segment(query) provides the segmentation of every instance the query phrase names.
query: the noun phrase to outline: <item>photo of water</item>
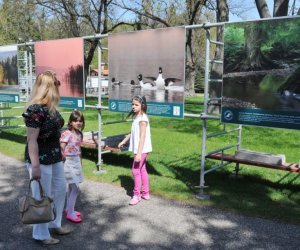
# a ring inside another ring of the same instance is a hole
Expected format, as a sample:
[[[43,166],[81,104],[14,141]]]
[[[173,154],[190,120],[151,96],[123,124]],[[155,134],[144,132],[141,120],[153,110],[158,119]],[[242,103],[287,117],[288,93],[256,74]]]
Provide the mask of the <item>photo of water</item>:
[[[184,91],[176,90],[177,89],[172,90],[172,89],[168,90],[152,89],[146,89],[138,87],[133,87],[129,84],[122,84],[124,85],[111,86],[111,89],[109,90],[110,96],[111,99],[118,100],[130,100],[133,96],[138,95],[147,97],[146,98],[147,102],[152,102],[173,103],[180,103],[184,97]]]
[[[108,38],[109,56],[109,98],[115,100],[130,100],[135,95],[141,95],[146,97],[147,101],[167,103],[178,103],[182,104],[184,100],[185,64],[185,29],[181,27],[179,28],[173,28],[132,32],[113,34]],[[169,45],[172,40],[172,46]]]
[[[300,34],[299,30],[300,24],[300,18],[299,17],[264,20],[225,24],[223,81],[222,92],[222,122],[227,123],[246,124],[260,126],[284,128],[300,129],[300,43],[299,45]]]

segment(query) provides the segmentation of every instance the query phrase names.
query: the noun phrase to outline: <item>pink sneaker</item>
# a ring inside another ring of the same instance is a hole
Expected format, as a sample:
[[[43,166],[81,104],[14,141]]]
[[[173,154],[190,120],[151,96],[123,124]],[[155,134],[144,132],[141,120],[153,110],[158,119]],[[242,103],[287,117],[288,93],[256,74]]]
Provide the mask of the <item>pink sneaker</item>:
[[[150,200],[150,195],[148,194],[144,195],[142,195],[141,198],[145,200]]]
[[[67,215],[66,214],[66,219],[70,221],[75,223],[79,223],[83,221],[82,220],[80,217],[72,218],[71,216]]]
[[[81,216],[81,213],[77,211],[74,211],[76,216]],[[67,216],[68,212],[66,208],[64,211]]]
[[[130,201],[129,205],[135,205],[142,199],[139,197],[135,196],[134,195]]]

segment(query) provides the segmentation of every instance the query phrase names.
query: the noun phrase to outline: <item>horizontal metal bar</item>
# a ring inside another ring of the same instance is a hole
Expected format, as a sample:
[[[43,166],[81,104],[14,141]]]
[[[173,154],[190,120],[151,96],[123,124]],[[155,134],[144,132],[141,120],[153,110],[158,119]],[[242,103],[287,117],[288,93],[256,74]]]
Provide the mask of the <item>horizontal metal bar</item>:
[[[214,133],[207,135],[207,138],[209,138],[221,135],[227,134],[235,131],[239,131],[240,129],[239,128],[235,128],[235,129],[228,130],[220,132]]]
[[[218,165],[217,166],[212,168],[205,171],[204,170],[204,174],[206,174],[213,171],[222,167],[224,167],[232,163],[233,162],[226,162],[226,163]]]
[[[201,28],[208,28],[220,26],[222,26],[225,24],[222,22],[218,23],[207,23],[195,25],[189,25],[185,26],[186,29],[190,29]]]
[[[239,23],[242,21],[234,21],[232,22],[227,22],[211,23],[207,23],[195,25],[188,25],[184,27],[187,29],[204,28],[208,28],[222,26],[226,24]],[[269,18],[265,18],[263,19],[264,21],[267,20],[281,19],[288,18],[292,18],[295,16],[284,16],[282,17],[278,17],[274,18],[274,17]],[[259,21],[257,19],[253,19],[251,20],[243,21],[243,23],[251,22],[255,21]]]
[[[0,126],[0,130],[5,129],[21,128],[24,128],[26,126],[24,125],[19,125],[15,126]]]
[[[223,64],[223,61],[219,60],[210,60],[210,63]]]
[[[102,109],[107,109],[108,111],[109,107],[108,106],[104,106],[92,105],[85,105],[85,107],[89,108]]]
[[[26,107],[23,106],[17,106],[13,107],[10,108],[14,109],[22,109]]]
[[[206,157],[215,153],[217,153],[223,151],[224,151],[231,148],[236,147],[240,144],[238,143],[234,144],[232,144],[222,148],[212,151],[207,154],[206,153]]]
[[[197,118],[201,118],[201,115],[200,114],[196,114],[184,113],[184,117],[188,117]]]
[[[86,36],[81,37],[84,39],[96,39],[108,37],[108,34],[94,34],[96,35]]]
[[[221,79],[208,79],[209,82],[223,82],[223,80]]]
[[[202,113],[201,115],[200,113],[200,118],[203,119],[209,119],[218,120],[222,117],[220,116],[218,116],[208,115],[204,113]]]
[[[26,107],[22,106],[18,106],[14,107],[0,107],[0,110],[4,110],[17,109],[23,109]]]
[[[28,41],[30,42],[21,43],[15,44],[18,46],[31,45],[29,46],[34,45],[34,42],[32,41]]]
[[[7,120],[14,119],[18,119],[23,117],[21,116],[12,116],[8,117],[0,117],[0,120],[2,120],[9,119]]]
[[[101,151],[101,154],[111,153],[111,150],[107,150],[105,151]]]
[[[216,100],[220,101],[218,100],[222,100],[222,97],[212,97],[211,99],[210,97],[208,101],[212,101]]]
[[[104,122],[101,124],[106,125],[113,124],[127,122],[133,121],[131,119],[129,120],[121,120],[108,122]]]
[[[211,40],[209,40],[209,42],[217,45],[221,45],[224,46],[224,43],[222,42]]]

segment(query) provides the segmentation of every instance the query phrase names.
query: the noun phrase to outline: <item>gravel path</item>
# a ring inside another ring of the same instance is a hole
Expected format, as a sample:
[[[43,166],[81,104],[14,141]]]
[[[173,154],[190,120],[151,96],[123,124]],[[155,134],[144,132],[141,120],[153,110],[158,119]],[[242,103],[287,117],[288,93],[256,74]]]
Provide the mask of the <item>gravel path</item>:
[[[28,176],[23,163],[0,153],[0,249],[10,250],[21,249],[73,249],[184,249],[268,249],[272,250],[283,249],[300,249],[300,226],[278,223],[263,219],[242,216],[207,207],[188,205],[152,196],[150,201],[143,201],[135,206],[128,206],[129,196],[124,188],[86,180],[81,186],[81,193],[77,209],[82,212],[83,222],[77,225],[64,220],[64,224],[71,226],[74,230],[69,236],[60,236],[61,241],[59,245],[44,247],[31,239],[31,225],[22,225],[15,206],[17,198],[26,192],[28,181]]]

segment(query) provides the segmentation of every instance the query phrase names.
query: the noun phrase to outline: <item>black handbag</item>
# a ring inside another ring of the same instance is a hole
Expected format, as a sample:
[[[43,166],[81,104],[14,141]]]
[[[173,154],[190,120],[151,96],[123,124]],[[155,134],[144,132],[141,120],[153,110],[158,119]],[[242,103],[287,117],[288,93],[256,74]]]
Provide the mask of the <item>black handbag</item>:
[[[31,183],[34,179],[31,179],[29,185],[29,190],[28,194],[18,199],[18,203],[19,211],[21,215],[21,220],[23,224],[32,224],[47,223],[56,219],[56,210],[52,199],[44,194],[42,187],[42,186],[39,180],[34,180],[38,182],[40,191],[41,198],[42,199],[38,200],[32,197],[31,192]]]

